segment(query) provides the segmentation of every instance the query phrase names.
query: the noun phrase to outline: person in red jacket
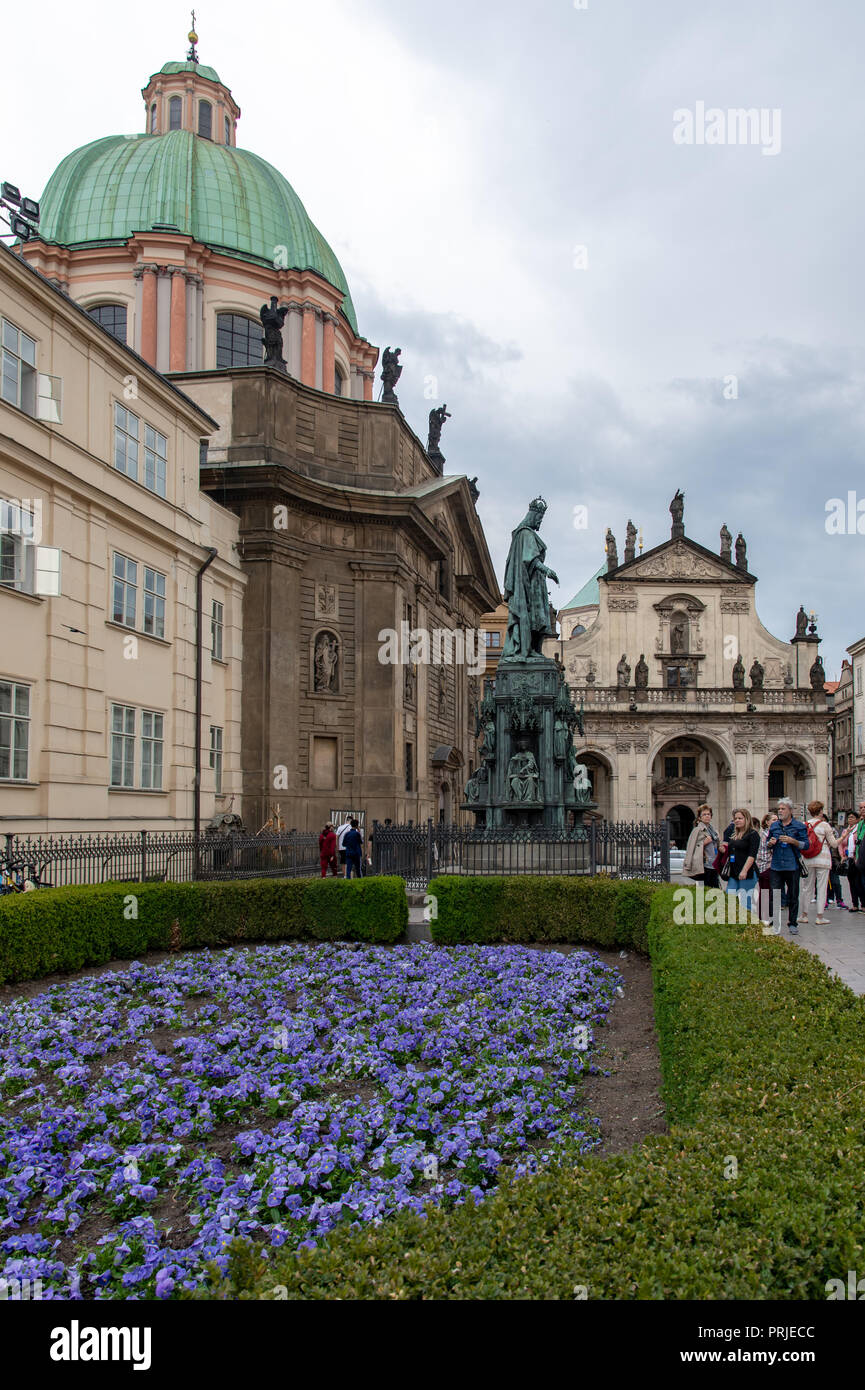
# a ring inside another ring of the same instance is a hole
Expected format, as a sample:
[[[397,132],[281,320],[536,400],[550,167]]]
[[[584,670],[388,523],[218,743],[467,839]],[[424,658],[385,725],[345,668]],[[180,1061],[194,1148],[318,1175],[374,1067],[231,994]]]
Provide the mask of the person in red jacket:
[[[319,837],[321,876],[326,878],[328,866],[331,869],[333,876],[338,876],[337,861],[337,841],[335,832],[332,824],[326,823]]]

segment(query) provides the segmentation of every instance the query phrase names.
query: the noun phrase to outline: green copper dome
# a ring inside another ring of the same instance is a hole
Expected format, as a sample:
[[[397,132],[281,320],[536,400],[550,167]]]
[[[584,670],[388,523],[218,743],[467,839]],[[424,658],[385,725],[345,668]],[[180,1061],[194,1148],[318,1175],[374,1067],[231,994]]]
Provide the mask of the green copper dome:
[[[160,135],[109,136],[68,154],[52,175],[41,198],[40,235],[45,242],[71,246],[93,243],[124,244],[135,231],[173,228],[231,256],[273,266],[275,255],[286,268],[311,269],[344,294],[342,309],[356,334],[357,322],[345,275],[333,251],[310,219],[292,186],[272,165],[251,152],[211,142],[183,129]]]
[[[187,60],[167,62],[160,70],[160,74],[167,75],[172,75],[184,72],[193,72],[202,77],[216,83],[221,83],[221,79],[212,67]]]

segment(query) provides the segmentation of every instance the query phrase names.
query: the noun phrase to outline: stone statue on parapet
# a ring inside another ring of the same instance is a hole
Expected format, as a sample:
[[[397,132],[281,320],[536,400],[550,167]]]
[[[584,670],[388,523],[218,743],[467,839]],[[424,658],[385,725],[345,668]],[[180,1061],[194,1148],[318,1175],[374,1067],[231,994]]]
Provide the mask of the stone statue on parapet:
[[[260,318],[264,331],[264,345],[265,353],[264,364],[275,368],[287,374],[287,364],[284,359],[282,332],[285,318],[288,312],[288,306],[278,307],[277,296],[271,295],[270,304],[261,305]]]
[[[720,557],[728,563],[732,562],[731,558],[732,552],[732,534],[723,522],[720,534],[720,539],[721,543],[720,552]]]
[[[402,367],[398,361],[402,350],[398,348],[393,350],[388,346],[383,353],[381,378],[383,383],[382,402],[390,404],[399,405],[394,389],[402,373]]]
[[[678,488],[676,493],[670,504],[669,508],[673,523],[671,530],[671,538],[675,538],[684,536],[683,512],[684,512],[684,495]]]
[[[626,538],[624,554],[624,563],[626,564],[635,558],[637,530],[629,518],[626,528]]]
[[[452,417],[448,411],[445,404],[437,408],[433,408],[429,414],[429,424],[427,453],[430,458],[444,464],[445,459],[440,450],[440,442],[442,430],[445,419]]]

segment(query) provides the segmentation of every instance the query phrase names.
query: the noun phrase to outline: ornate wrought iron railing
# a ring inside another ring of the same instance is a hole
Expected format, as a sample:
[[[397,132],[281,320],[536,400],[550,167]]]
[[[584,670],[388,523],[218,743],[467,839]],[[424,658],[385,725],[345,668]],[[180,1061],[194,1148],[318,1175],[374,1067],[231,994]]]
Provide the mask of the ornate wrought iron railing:
[[[401,875],[409,887],[422,889],[438,874],[492,875],[528,874],[607,874],[620,878],[642,878],[668,882],[670,875],[670,846],[669,823],[629,823],[593,822],[585,827],[584,839],[572,831],[549,828],[482,830],[428,820],[425,824],[387,825],[373,824],[373,873]]]
[[[42,886],[120,882],[215,880],[261,877],[295,877],[320,873],[318,835],[315,831],[294,831],[254,836],[243,834],[224,836],[202,835],[197,839],[192,832],[154,832],[144,830],[127,833],[88,833],[73,835],[5,835],[0,852],[0,868],[9,877],[29,876]]]

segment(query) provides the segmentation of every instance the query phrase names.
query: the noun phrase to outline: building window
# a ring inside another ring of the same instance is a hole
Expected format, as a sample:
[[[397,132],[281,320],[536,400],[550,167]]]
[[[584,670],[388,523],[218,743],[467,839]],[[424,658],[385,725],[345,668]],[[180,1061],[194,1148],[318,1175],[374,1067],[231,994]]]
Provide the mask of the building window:
[[[856,668],[856,694],[861,696],[863,692],[862,685],[862,666],[860,663]]]
[[[694,778],[696,775],[696,759],[693,757],[683,757],[681,761],[682,778]]]
[[[159,496],[166,497],[167,438],[147,424],[145,428],[144,485]]]
[[[150,112],[150,134],[156,133],[157,123],[157,106],[155,102],[151,105]]]
[[[90,307],[87,311],[89,315],[119,341],[123,344],[127,344],[127,310],[126,305],[118,303],[107,303]]]
[[[0,499],[0,585],[31,594],[35,593],[34,578],[34,514],[14,501]]]
[[[585,626],[578,623],[572,628],[571,633],[571,637],[580,635],[586,631]]]
[[[682,688],[688,685],[689,681],[689,672],[687,666],[675,666],[671,665],[666,667],[666,683],[668,688]]]
[[[133,628],[136,623],[137,599],[137,562],[115,552],[113,563],[113,586],[112,621]]]
[[[138,465],[140,422],[138,418],[115,401],[114,408],[114,467],[136,482],[138,477]]]
[[[212,604],[211,632],[212,644],[212,657],[219,661],[223,661],[224,610],[224,606],[221,602],[214,600]]]
[[[147,790],[162,790],[163,759],[164,737],[163,739],[164,714],[144,710],[142,714],[142,747],[141,770],[141,788]]]
[[[664,775],[665,779],[677,778],[679,769],[679,762],[678,758],[672,757],[665,757],[664,762]]]
[[[261,365],[263,361],[263,345],[261,324],[242,315],[226,313],[217,315],[217,368]]]
[[[198,135],[204,138],[212,139],[212,108],[210,103],[206,101],[199,101]]]
[[[784,796],[785,794],[784,781],[785,783],[784,772],[782,769],[774,769],[769,771],[768,784],[768,792],[770,800]]]
[[[182,98],[179,96],[172,96],[169,100],[169,131],[180,129],[182,124]]]
[[[132,787],[134,783],[134,764],[135,722],[136,710],[132,707],[111,705],[111,758],[110,785],[118,787]]]
[[[222,794],[223,748],[223,731],[222,727],[210,726],[210,766],[214,772],[214,786],[216,794]]]
[[[231,144],[231,129],[229,117],[225,115],[224,120],[224,142],[227,146]]]
[[[36,416],[36,342],[8,320],[2,319],[2,384],[0,388],[2,399],[25,411],[30,416]]]
[[[413,754],[413,745],[410,743],[405,743],[405,790],[411,793],[414,789]]]
[[[165,575],[153,569],[144,567],[144,599],[143,632],[164,639],[165,633],[165,605],[166,579]]]
[[[138,481],[141,420],[131,412],[115,401],[114,406],[114,467],[134,481]],[[167,438],[145,423],[144,458],[144,475],[142,481],[147,488],[163,498],[166,494],[167,456]]]
[[[861,756],[865,750],[863,750],[863,727],[862,723],[857,723],[856,728],[856,755]]]
[[[344,377],[338,365],[334,367],[334,393],[338,396],[342,396],[343,394]]]
[[[7,681],[0,681],[0,779],[27,781],[28,775],[30,716],[30,686]]]

